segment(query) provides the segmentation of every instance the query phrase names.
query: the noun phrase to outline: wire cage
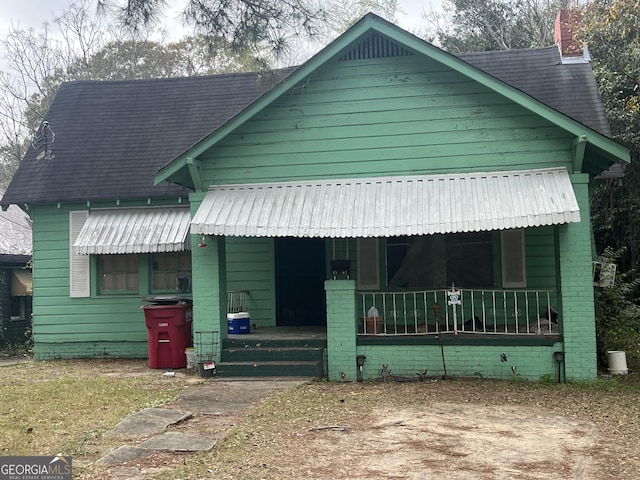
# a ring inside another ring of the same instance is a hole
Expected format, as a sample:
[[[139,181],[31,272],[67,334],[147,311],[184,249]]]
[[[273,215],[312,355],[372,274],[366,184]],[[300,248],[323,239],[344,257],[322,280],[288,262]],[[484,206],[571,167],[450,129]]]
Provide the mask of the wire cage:
[[[227,291],[227,313],[231,313],[248,312],[248,303],[249,291]]]
[[[216,368],[215,359],[220,335],[219,331],[197,331],[195,334],[195,357],[198,367],[199,372],[202,377],[212,377],[216,372]]]

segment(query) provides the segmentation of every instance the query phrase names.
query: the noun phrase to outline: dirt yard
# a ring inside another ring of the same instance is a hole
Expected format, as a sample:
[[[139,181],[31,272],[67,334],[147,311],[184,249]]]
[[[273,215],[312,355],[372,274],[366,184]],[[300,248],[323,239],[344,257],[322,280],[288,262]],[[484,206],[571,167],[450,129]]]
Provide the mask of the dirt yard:
[[[455,380],[404,384],[338,384],[312,383],[272,398],[252,411],[251,416],[216,447],[217,453],[211,457],[206,476],[211,478],[320,479],[489,479],[493,480],[640,479],[639,412],[637,388],[608,390],[590,386],[583,387],[466,380]],[[183,478],[204,478],[203,471],[196,471]]]
[[[537,479],[632,480],[640,479],[640,387],[634,378],[612,378],[590,385],[544,385],[525,381],[501,382],[478,379],[438,380],[410,383],[342,383],[310,382],[276,393],[257,383],[226,381],[222,378],[206,379],[180,370],[175,377],[165,380],[179,383],[182,393],[164,408],[194,410],[194,417],[170,429],[179,432],[216,438],[218,442],[213,451],[202,453],[159,452],[143,460],[108,468],[95,465],[94,460],[119,445],[101,435],[85,444],[87,454],[74,457],[80,468],[74,478],[87,479],[271,479],[417,479],[488,480]],[[146,368],[141,362],[96,362],[95,372],[88,372],[91,362],[82,362],[83,372],[89,376],[150,377],[150,386],[163,372]],[[194,409],[194,396],[207,399],[208,411]],[[64,376],[64,370],[51,368],[45,377]],[[234,399],[244,398],[243,408],[235,408]]]
[[[393,411],[378,411],[373,414],[381,421],[347,434],[337,431],[328,431],[304,438],[309,442],[305,449],[314,451],[315,465],[310,465],[310,478],[335,478],[474,479],[601,479],[596,462],[600,438],[595,425],[556,415],[545,416],[507,406],[489,406],[447,403],[432,404],[429,413],[418,407],[407,407]]]

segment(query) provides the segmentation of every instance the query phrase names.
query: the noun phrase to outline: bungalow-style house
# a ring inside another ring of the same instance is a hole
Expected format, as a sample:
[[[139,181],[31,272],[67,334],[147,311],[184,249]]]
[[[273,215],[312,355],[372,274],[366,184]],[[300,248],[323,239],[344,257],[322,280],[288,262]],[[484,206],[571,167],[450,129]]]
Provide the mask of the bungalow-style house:
[[[31,255],[31,223],[28,215],[16,206],[10,206],[6,211],[0,210],[0,348],[17,343],[25,343],[27,334],[31,327],[32,291],[32,282],[30,265]],[[4,194],[4,190],[0,190],[0,199]]]
[[[330,380],[370,378],[389,373],[412,376],[416,373],[538,378],[547,374],[576,380],[596,377],[596,359],[589,190],[600,175],[615,175],[618,164],[629,161],[629,151],[612,140],[590,65],[581,52],[567,58],[558,47],[451,55],[370,13],[300,67],[267,75],[243,73],[204,77],[112,82],[77,81],[62,86],[45,120],[57,136],[47,149],[29,150],[1,204],[18,204],[30,213],[34,230],[34,330],[36,359],[67,357],[146,357],[147,335],[139,303],[142,296],[170,294],[190,282],[196,356],[209,349],[223,374],[233,352],[253,351],[252,367],[261,363],[259,347],[276,350],[274,340],[294,329],[300,339],[307,330],[326,338],[324,372]],[[244,335],[228,334],[229,298],[243,291],[253,331]],[[291,362],[281,362],[278,374],[292,373]]]

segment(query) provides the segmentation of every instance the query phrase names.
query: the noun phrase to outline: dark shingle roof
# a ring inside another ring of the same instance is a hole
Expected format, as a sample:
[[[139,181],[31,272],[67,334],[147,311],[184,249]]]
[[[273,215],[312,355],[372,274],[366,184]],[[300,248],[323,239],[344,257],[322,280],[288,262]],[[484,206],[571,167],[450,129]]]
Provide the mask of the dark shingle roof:
[[[480,69],[528,94],[540,101],[606,136],[611,137],[611,130],[605,113],[592,69],[591,64],[586,62],[562,63],[558,47],[554,46],[544,48],[482,52],[461,54],[457,56]]]
[[[259,74],[245,73],[200,77],[108,82],[87,81],[64,84],[60,89],[46,117],[56,135],[52,149],[53,159],[36,159],[37,151],[29,150],[8,189],[2,203],[32,204],[110,199],[125,199],[184,195],[188,192],[180,187],[168,184],[153,186],[154,173],[238,113],[264,93]],[[465,54],[458,56],[466,61],[605,135],[611,136],[590,64],[561,64],[557,47],[539,49],[502,51]]]
[[[50,149],[53,158],[36,158],[44,151],[30,148],[13,179],[1,204],[31,204],[81,201],[107,199],[132,199],[187,195],[188,191],[179,186],[166,184],[153,187],[153,173],[213,131],[265,92],[260,73],[239,73],[212,76],[126,81],[82,81],[62,84],[47,114],[46,118],[55,134],[55,140]]]

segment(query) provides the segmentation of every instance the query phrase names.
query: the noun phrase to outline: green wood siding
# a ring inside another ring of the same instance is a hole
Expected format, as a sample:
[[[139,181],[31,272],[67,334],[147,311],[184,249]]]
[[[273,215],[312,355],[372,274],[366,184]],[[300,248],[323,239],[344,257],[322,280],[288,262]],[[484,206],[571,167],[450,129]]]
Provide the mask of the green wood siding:
[[[571,136],[532,113],[510,103],[501,96],[429,60],[417,56],[338,62],[332,63],[297,86],[202,156],[204,184],[243,183],[317,178],[389,175],[459,171],[475,171],[543,167],[563,165],[570,169]]]
[[[248,308],[252,323],[262,326],[275,326],[275,278],[274,255],[274,240],[270,238],[246,238],[230,237],[226,239],[227,283],[227,290],[245,290],[249,292]]]
[[[525,230],[525,242],[527,285],[526,289],[545,289],[556,290],[558,286],[556,274],[556,267],[557,261],[555,241],[555,231],[556,227],[547,227],[531,228]]]
[[[120,295],[116,294],[102,295],[96,294],[98,281],[94,261],[91,270],[92,296],[85,298],[69,298],[69,210],[88,210],[87,204],[70,205],[33,206],[29,213],[33,221],[33,282],[35,295],[33,301],[33,329],[36,359],[75,357],[102,357],[109,356],[143,358],[147,357],[147,332],[140,300],[150,293],[150,280],[141,268],[141,290],[134,294]],[[113,201],[109,204],[92,204],[91,208],[115,207]]]

